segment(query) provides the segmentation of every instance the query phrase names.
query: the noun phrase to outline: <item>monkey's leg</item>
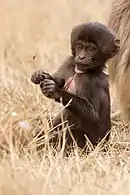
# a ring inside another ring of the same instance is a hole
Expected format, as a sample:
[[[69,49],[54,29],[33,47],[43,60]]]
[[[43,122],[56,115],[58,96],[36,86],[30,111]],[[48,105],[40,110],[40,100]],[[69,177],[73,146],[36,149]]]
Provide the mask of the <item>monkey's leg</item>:
[[[66,138],[64,138],[64,133],[66,136],[66,131],[65,133],[67,126],[66,128],[67,122],[66,120],[65,122],[65,118],[64,116],[62,120],[61,114],[59,114],[55,117],[48,117],[47,115],[46,119],[47,118],[50,130],[50,134],[49,141],[50,145],[54,147],[52,148],[56,148],[60,151],[62,147],[63,143],[63,139],[65,139],[66,142]]]
[[[113,125],[117,125],[121,119],[121,112],[119,111],[117,111],[111,114],[111,121]]]
[[[117,111],[111,114],[111,119],[116,121],[120,120],[121,116],[121,112],[119,111]]]
[[[118,123],[121,119],[121,113],[116,103],[115,98],[111,98],[111,109],[112,107],[111,114],[111,120],[113,124],[118,124]]]

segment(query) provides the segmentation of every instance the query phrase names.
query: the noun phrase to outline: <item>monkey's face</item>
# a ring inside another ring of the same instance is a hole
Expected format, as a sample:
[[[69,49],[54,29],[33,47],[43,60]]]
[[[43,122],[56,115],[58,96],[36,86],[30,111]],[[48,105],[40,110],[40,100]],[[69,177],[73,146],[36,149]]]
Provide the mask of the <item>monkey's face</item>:
[[[75,51],[75,63],[81,67],[82,65],[82,69],[85,69],[90,67],[94,65],[96,61],[97,56],[98,56],[97,54],[99,53],[99,49],[98,48],[94,43],[85,41],[84,41],[79,40],[75,42],[75,47],[74,45]]]
[[[94,69],[95,67],[99,68],[104,67],[107,61],[115,56],[119,50],[119,41],[115,36],[107,27],[100,23],[94,22],[95,23],[89,22],[91,23],[85,23],[74,27],[71,33],[71,46],[72,54],[74,57],[75,63],[78,67],[79,69],[85,71],[83,70]]]

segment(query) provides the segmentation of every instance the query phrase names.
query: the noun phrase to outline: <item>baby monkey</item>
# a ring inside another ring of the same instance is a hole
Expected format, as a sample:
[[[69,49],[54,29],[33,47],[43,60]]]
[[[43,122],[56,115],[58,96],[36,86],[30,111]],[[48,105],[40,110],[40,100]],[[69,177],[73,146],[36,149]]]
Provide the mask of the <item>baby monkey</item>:
[[[109,89],[108,76],[103,72],[106,67],[106,62],[117,54],[119,50],[119,40],[117,39],[112,31],[102,24],[97,22],[90,22],[81,24],[74,27],[71,33],[71,45],[72,55],[68,57],[63,63],[59,69],[52,75],[48,74],[41,70],[34,72],[31,78],[31,81],[36,84],[39,84],[42,92],[46,97],[51,98],[65,106],[63,113],[63,117],[64,119],[70,127],[71,132],[77,144],[77,146],[83,149],[86,145],[86,135],[95,147],[105,136],[106,141],[108,141],[110,134],[111,125],[110,114],[110,100]],[[58,115],[52,122],[55,132],[62,128],[61,122],[61,115]],[[68,131],[66,137],[66,145],[69,146],[73,143],[72,137]],[[58,132],[52,140],[52,144],[58,141]]]

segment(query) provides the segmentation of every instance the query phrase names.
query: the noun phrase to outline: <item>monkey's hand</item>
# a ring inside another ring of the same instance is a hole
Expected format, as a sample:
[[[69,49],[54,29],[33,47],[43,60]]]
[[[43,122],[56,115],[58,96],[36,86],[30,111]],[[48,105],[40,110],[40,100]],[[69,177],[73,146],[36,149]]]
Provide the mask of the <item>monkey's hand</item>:
[[[35,84],[39,84],[45,80],[43,79],[52,79],[51,74],[50,76],[47,72],[46,74],[43,70],[37,70],[39,71],[35,71],[32,75],[31,77],[31,81]]]
[[[60,89],[59,89],[57,84],[55,83],[56,82],[50,79],[44,79],[44,81],[40,83],[40,87],[42,91],[42,92],[46,97],[50,98],[55,99],[59,98],[59,93]]]

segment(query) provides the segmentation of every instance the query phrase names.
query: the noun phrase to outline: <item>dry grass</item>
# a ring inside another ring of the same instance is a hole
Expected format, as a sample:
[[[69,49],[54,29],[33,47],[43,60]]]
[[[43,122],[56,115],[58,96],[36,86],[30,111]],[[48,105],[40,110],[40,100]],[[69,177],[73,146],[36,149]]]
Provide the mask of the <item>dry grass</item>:
[[[0,109],[0,141],[4,144],[4,151],[9,150],[11,155],[7,156],[4,152],[0,162],[0,195],[40,195],[45,194],[49,195],[54,194],[87,194],[100,195],[104,194],[114,195],[118,194],[125,195],[129,194],[130,188],[130,153],[129,148],[130,142],[129,127],[121,123],[117,127],[113,127],[113,129],[108,152],[105,154],[98,148],[88,156],[79,156],[76,149],[69,159],[62,158],[62,154],[58,154],[54,158],[51,150],[45,153],[40,160],[35,150],[35,144],[31,144],[32,142],[31,138],[34,130],[39,124],[39,117],[43,122],[44,129],[47,129],[47,124],[45,118],[46,112],[54,113],[58,112],[59,108],[54,102],[43,97],[38,87],[33,85],[30,81],[30,77],[33,71],[42,67],[46,71],[53,71],[63,60],[70,52],[69,37],[71,29],[73,25],[83,21],[96,20],[105,22],[111,1],[105,0],[58,0],[54,1],[48,0],[30,0],[26,1],[18,0],[6,0],[0,2],[0,65],[0,100],[1,104]],[[15,138],[15,147],[13,147],[12,142]],[[19,148],[23,153],[21,158]],[[29,146],[31,150],[29,154],[28,150]]]

